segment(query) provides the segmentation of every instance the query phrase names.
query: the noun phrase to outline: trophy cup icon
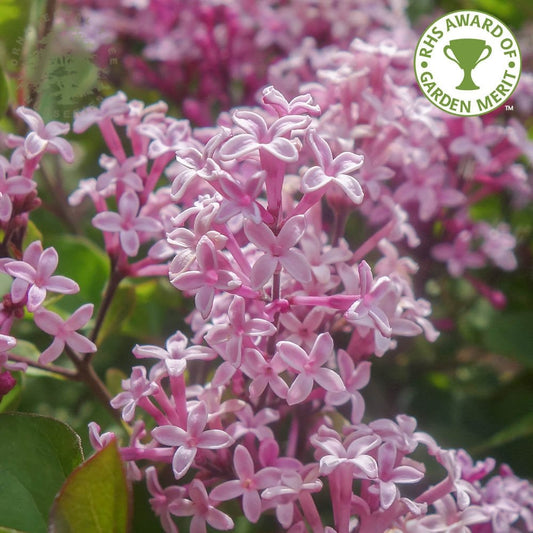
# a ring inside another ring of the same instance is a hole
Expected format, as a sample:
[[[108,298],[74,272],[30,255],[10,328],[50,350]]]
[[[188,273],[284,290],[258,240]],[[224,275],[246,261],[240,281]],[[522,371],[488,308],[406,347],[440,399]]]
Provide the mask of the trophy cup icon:
[[[480,39],[464,38],[460,39],[451,40],[449,44],[444,47],[443,51],[445,56],[456,63],[464,72],[464,76],[462,82],[455,88],[461,90],[475,90],[480,88],[474,82],[471,75],[474,68],[482,61],[486,59],[491,55],[492,49],[489,45],[485,44],[485,41]],[[483,57],[484,51],[488,52]]]

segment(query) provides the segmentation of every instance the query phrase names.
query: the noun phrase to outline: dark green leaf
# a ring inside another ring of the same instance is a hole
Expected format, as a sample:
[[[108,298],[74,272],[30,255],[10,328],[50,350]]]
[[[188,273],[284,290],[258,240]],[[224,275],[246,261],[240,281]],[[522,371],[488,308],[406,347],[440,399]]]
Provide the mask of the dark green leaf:
[[[112,334],[116,334],[120,330],[123,323],[130,315],[134,311],[136,300],[136,292],[134,286],[127,284],[122,284],[115,292],[112,303],[106,315],[102,326],[99,332],[96,344],[100,345],[106,337]]]
[[[0,116],[4,115],[5,112],[8,106],[9,100],[9,90],[7,80],[2,68],[0,67]]]
[[[0,526],[18,529],[32,533],[46,532],[49,511],[55,495],[71,471],[83,460],[79,437],[65,424],[54,419],[40,416],[18,413],[0,414],[0,495]]]
[[[533,413],[530,413],[501,430],[494,435],[485,443],[475,448],[477,452],[485,451],[517,440],[526,437],[533,435]]]
[[[106,254],[90,241],[82,237],[64,234],[62,236],[51,241],[51,245],[56,249],[60,258],[57,273],[68,277],[77,282],[80,287],[80,292],[62,299],[59,305],[63,308],[71,312],[87,302],[96,303],[102,298],[102,292],[109,274],[109,263]]]
[[[49,533],[123,533],[129,530],[131,507],[130,491],[116,442],[114,439],[110,444],[98,452],[73,471],[62,488],[55,501],[50,514]]]

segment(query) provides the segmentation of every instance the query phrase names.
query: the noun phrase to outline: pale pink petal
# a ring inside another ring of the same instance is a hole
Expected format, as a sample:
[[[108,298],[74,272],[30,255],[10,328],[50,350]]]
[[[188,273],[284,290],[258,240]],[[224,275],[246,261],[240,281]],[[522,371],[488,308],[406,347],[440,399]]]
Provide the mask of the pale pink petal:
[[[12,212],[12,203],[10,197],[6,194],[0,192],[0,221],[7,222],[11,218]]]
[[[315,191],[328,185],[332,181],[333,177],[326,175],[323,169],[317,166],[312,167],[306,171],[302,179],[302,189],[303,193]]]
[[[249,134],[238,134],[226,141],[221,147],[219,153],[221,159],[225,161],[242,158],[258,149],[259,145],[256,138]]]
[[[279,356],[286,362],[288,366],[304,373],[304,369],[309,363],[309,358],[306,352],[302,348],[291,342],[285,341],[280,341],[277,345]]]
[[[62,157],[67,163],[72,163],[74,160],[74,152],[72,147],[70,143],[64,139],[59,137],[55,137],[48,142],[49,146],[53,146],[56,150]]]
[[[39,259],[37,270],[39,277],[44,278],[49,278],[53,273],[57,267],[58,263],[58,254],[54,248],[48,248],[43,251]]]
[[[298,151],[294,143],[287,139],[280,137],[275,137],[270,143],[261,145],[262,149],[267,151],[282,161],[287,162],[293,162],[298,160]]]
[[[309,395],[313,387],[313,379],[308,376],[303,374],[299,374],[294,381],[288,391],[287,396],[287,404],[292,405],[303,402]]]
[[[349,460],[353,465],[357,467],[367,476],[372,479],[378,477],[378,467],[376,461],[370,456],[366,455],[362,455]]]
[[[261,250],[268,253],[277,244],[277,240],[270,228],[263,222],[257,224],[249,220],[247,220],[244,225],[244,230],[247,238]]]
[[[11,288],[11,296],[13,303],[18,303],[23,300],[26,294],[29,284],[25,281],[18,278],[13,281]]]
[[[191,410],[188,416],[187,425],[187,431],[190,436],[198,437],[202,432],[206,425],[208,416],[207,408],[205,403],[200,402]]]
[[[314,379],[320,386],[329,391],[334,392],[341,392],[345,390],[344,384],[342,380],[338,374],[332,370],[327,368],[320,368],[315,371],[313,375]]]
[[[52,335],[56,335],[63,326],[64,322],[58,315],[50,311],[40,308],[35,312],[34,317],[34,321],[39,328],[47,333]]]
[[[176,479],[179,479],[185,475],[191,466],[194,460],[197,453],[197,448],[187,448],[184,446],[180,446],[174,454],[172,462],[172,466],[174,475]]]
[[[380,484],[380,504],[383,509],[388,509],[394,502],[398,494],[398,491],[396,486],[392,481],[386,482],[381,481]]]
[[[65,339],[66,343],[74,350],[81,353],[92,353],[97,351],[96,345],[91,341],[79,333],[77,332],[71,332]]]
[[[195,296],[195,304],[198,310],[201,314],[204,319],[207,319],[212,309],[215,291],[212,286],[202,286]]]
[[[65,324],[69,326],[67,327],[72,330],[76,330],[81,328],[87,324],[91,317],[94,309],[94,304],[85,304],[78,309],[66,320]]]
[[[57,275],[59,276],[53,276],[48,280],[46,284],[46,288],[51,291],[64,294],[73,294],[79,292],[80,289],[78,284],[74,281],[67,277]]]
[[[234,529],[234,523],[232,519],[226,514],[219,510],[211,506],[208,511],[207,518],[207,522],[214,528],[218,530],[230,530]],[[191,533],[200,533],[199,531],[193,531],[191,522]],[[205,529],[204,529],[201,533],[204,533]]]
[[[103,212],[98,214],[93,217],[92,222],[93,226],[101,230],[113,232],[117,232],[122,230],[122,217],[117,213],[111,212]]]
[[[210,499],[217,501],[225,501],[236,498],[242,495],[244,491],[240,480],[232,480],[223,483],[219,485],[212,490],[210,494]]]
[[[136,193],[128,189],[121,197],[119,201],[119,205],[118,210],[121,216],[122,217],[127,220],[132,220],[137,216],[139,209],[140,202],[138,197]]]
[[[130,257],[135,257],[138,253],[140,245],[140,241],[137,232],[133,229],[126,230],[120,231],[119,238],[121,246],[125,253]]]
[[[284,255],[279,258],[279,261],[288,273],[297,280],[302,283],[309,283],[312,279],[311,269],[306,258],[300,250],[296,249],[287,250]]]
[[[230,445],[234,440],[225,432],[221,430],[206,430],[199,436],[197,446],[201,448],[214,449],[218,449],[226,447]]]
[[[27,305],[28,311],[33,312],[40,307],[44,300],[46,296],[47,292],[45,288],[42,288],[32,284],[28,292],[28,300]]]
[[[261,500],[259,495],[257,491],[249,490],[244,492],[242,501],[242,505],[244,514],[249,521],[253,523],[257,522],[261,514]]]
[[[288,249],[294,246],[300,239],[305,232],[306,224],[305,215],[298,215],[290,218],[286,221],[278,235],[277,241],[284,249]]]
[[[34,283],[36,276],[36,272],[34,268],[26,262],[22,261],[14,261],[7,263],[4,267],[5,271],[12,276],[23,280],[30,283]]]
[[[252,269],[251,278],[251,286],[255,289],[262,287],[272,278],[278,264],[278,259],[271,256],[272,255],[265,254],[256,261]]]
[[[354,177],[347,175],[343,174],[339,174],[335,179],[335,183],[341,187],[351,201],[355,204],[359,204],[363,201],[364,195],[363,191],[360,184]]]
[[[332,337],[329,333],[321,333],[317,338],[309,355],[309,360],[313,362],[313,364],[317,366],[321,366],[328,361],[331,356],[333,352],[334,345]]]
[[[47,364],[52,362],[60,356],[64,348],[65,344],[62,340],[56,337],[50,346],[42,352],[39,358],[39,363],[43,364]]]
[[[188,435],[186,431],[181,428],[175,426],[168,425],[164,426],[160,426],[153,429],[151,433],[154,438],[160,443],[164,445],[171,446],[183,446],[187,441]]]
[[[238,477],[242,480],[250,479],[254,476],[255,472],[254,463],[252,458],[248,450],[242,445],[238,445],[235,450],[234,455],[234,465],[235,471]]]
[[[16,113],[19,117],[23,119],[33,131],[41,131],[45,128],[44,123],[40,115],[35,111],[31,109],[26,107],[21,106],[16,109]]]
[[[49,141],[42,139],[36,132],[31,132],[26,138],[24,144],[24,148],[28,158],[33,158],[41,154],[45,151]]]

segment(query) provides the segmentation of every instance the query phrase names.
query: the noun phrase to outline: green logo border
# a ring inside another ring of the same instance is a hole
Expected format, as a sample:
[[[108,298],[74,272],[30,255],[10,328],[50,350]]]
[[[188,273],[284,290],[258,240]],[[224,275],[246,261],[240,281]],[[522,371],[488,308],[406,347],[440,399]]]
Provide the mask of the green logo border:
[[[511,30],[508,25],[492,14],[473,9],[463,9],[450,12],[445,14],[431,22],[424,30],[418,39],[413,58],[413,69],[418,87],[424,97],[433,105],[442,111],[453,116],[465,117],[482,116],[491,113],[504,105],[509,99],[515,91],[519,83],[522,72],[522,57],[519,43],[514,34]],[[453,112],[443,108],[429,98],[424,91],[420,82],[416,66],[417,53],[421,43],[422,38],[426,35],[428,29],[435,25],[439,21],[451,15],[463,12],[478,13],[478,14],[491,17],[509,31],[516,45],[518,52],[518,57],[519,69],[517,81],[515,86],[506,98],[498,105],[487,111],[480,113],[467,115]]]

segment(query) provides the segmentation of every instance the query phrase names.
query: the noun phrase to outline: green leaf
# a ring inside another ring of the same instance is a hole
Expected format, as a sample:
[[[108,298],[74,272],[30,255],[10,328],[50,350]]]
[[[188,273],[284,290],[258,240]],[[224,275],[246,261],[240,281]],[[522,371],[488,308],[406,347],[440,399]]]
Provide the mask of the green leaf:
[[[109,274],[109,262],[106,254],[93,243],[84,237],[63,234],[59,237],[51,240],[50,244],[55,248],[59,256],[59,262],[57,273],[68,277],[77,282],[80,287],[80,292],[63,298],[58,305],[70,312],[88,302],[96,303],[101,299],[103,290]]]
[[[95,454],[72,472],[56,498],[50,514],[49,533],[121,533],[129,531],[131,511],[131,497],[124,469],[115,439],[110,444]]]
[[[97,337],[96,344],[100,345],[106,337],[112,334],[116,334],[120,330],[123,323],[130,315],[134,311],[136,300],[136,294],[135,287],[129,284],[124,283],[118,287],[115,293],[111,304]]]
[[[505,314],[498,314],[491,323],[484,333],[484,345],[491,351],[495,353],[513,358],[529,368],[533,368],[533,328],[531,327],[533,323],[533,312],[529,311],[519,311],[517,312],[508,312]]]
[[[55,495],[61,487],[68,475],[83,459],[79,437],[65,424],[52,418],[19,413],[0,414],[0,511],[0,526],[17,529],[33,533],[47,532],[48,513]]]

